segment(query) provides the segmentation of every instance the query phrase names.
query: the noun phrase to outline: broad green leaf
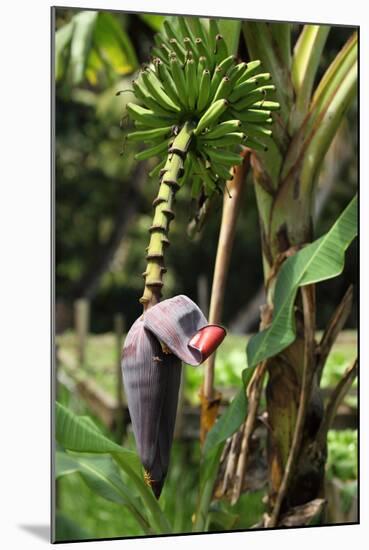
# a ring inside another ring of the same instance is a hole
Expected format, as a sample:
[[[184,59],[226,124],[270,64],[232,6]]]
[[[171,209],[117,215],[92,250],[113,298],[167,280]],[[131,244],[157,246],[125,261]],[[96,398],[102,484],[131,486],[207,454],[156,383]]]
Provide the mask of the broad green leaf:
[[[220,19],[218,22],[219,29],[224,38],[225,42],[226,42],[229,54],[236,55],[238,50],[239,43],[241,31],[241,20],[225,19]]]
[[[56,79],[60,80],[64,75],[72,86],[81,85],[85,78],[92,85],[98,85],[100,77],[105,76],[109,82],[115,81],[119,76],[132,73],[137,67],[138,63],[135,51],[130,39],[115,15],[106,12],[88,11],[82,11],[73,17],[71,21],[56,32],[55,46],[56,70]]]
[[[166,533],[171,532],[171,527],[167,519],[164,515],[151,490],[145,484],[142,478],[140,462],[137,455],[115,443],[103,435],[98,428],[84,417],[78,417],[68,409],[59,403],[56,403],[55,425],[56,439],[59,444],[65,449],[81,453],[85,453],[110,454],[131,479],[144,502],[152,517],[153,527],[157,533]]]
[[[242,373],[242,379],[243,383],[242,387],[231,402],[226,411],[222,414],[208,433],[204,445],[204,453],[205,455],[209,453],[218,445],[223,442],[234,433],[236,432],[244,421],[246,417],[248,402],[246,392],[246,388],[251,378],[254,369],[245,369]]]
[[[110,456],[88,456],[78,458],[81,470],[81,474],[89,487],[96,493],[108,500],[125,505],[129,504],[129,488],[124,485],[119,473],[119,469],[117,465]]]
[[[73,26],[73,20],[58,30],[55,34],[55,78],[57,81],[63,76],[65,69],[66,59],[69,52],[69,49],[72,39],[74,27]]]
[[[98,16],[98,12],[94,11],[82,11],[73,17],[73,23],[74,29],[70,51],[70,58],[69,71],[71,82],[72,84],[76,85],[81,83],[84,77],[88,57],[92,42],[92,39],[96,23]]]
[[[86,415],[82,415],[78,417],[81,418],[79,419],[87,425],[87,426],[96,431],[101,434],[100,429],[93,419],[90,417]]]
[[[55,475],[56,479],[60,478],[66,475],[72,474],[79,471],[79,466],[75,459],[63,451],[58,449],[55,454]]]
[[[146,23],[155,31],[160,31],[162,26],[162,24],[165,18],[164,16],[152,14],[142,14],[142,13],[138,16]]]
[[[281,269],[277,279],[274,298],[274,310],[272,322],[270,326],[250,339],[247,348],[248,367],[253,367],[262,361],[277,354],[293,342],[295,338],[295,321],[293,311],[294,303],[297,291],[300,286],[312,284],[335,277],[342,272],[344,265],[345,252],[357,233],[357,199],[356,195],[328,232],[317,240],[308,245],[293,256],[286,260]]]
[[[94,535],[83,528],[67,516],[57,511],[55,518],[55,542],[70,542],[76,540],[83,540],[92,539]]]
[[[88,455],[84,456],[78,455],[70,455],[62,451],[56,451],[56,478],[76,472],[80,473],[83,479],[93,492],[106,499],[119,504],[126,505],[130,503],[129,490],[123,482],[119,472],[119,468],[109,455]]]
[[[98,52],[95,47],[92,47],[89,53],[86,67],[85,74],[87,80],[92,86],[96,86],[98,83],[98,76],[105,70],[105,66]]]
[[[73,414],[69,409],[56,402],[56,440],[64,448],[73,451],[91,453],[115,453],[119,454],[123,463],[138,473],[140,470],[140,464],[137,455],[115,443],[103,435],[93,423],[90,419],[86,419],[86,417],[79,417]]]
[[[113,73],[112,77],[132,73],[136,68],[138,63],[134,49],[128,36],[114,16],[114,15],[104,12],[100,12],[98,18],[94,31],[93,40],[94,46],[104,64],[106,69],[110,68]]]

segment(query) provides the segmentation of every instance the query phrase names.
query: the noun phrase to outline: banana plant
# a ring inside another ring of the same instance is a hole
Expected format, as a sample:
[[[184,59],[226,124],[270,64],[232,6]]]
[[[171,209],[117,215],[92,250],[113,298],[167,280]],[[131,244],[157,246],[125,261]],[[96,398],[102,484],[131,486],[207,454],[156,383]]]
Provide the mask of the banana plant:
[[[154,157],[158,160],[150,176],[158,176],[160,181],[158,194],[154,201],[154,213],[146,256],[147,266],[143,275],[145,282],[142,298],[143,314],[130,329],[123,349],[122,362],[123,375],[138,451],[145,469],[145,479],[159,499],[168,467],[178,396],[181,360],[196,366],[204,361],[224,339],[225,331],[221,326],[208,324],[201,311],[189,298],[181,296],[160,302],[165,269],[164,252],[169,243],[168,233],[173,211],[175,194],[182,186],[191,185],[192,196],[197,197],[201,193],[207,197],[223,190],[234,166],[243,163],[241,152],[246,145],[255,150],[266,151],[265,138],[271,136],[272,111],[280,108],[274,99],[275,87],[271,82],[271,74],[262,71],[260,60],[238,63],[236,56],[230,54],[226,42],[215,19],[210,19],[207,29],[199,18],[178,17],[163,21],[163,32],[155,36],[155,46],[151,51],[152,56],[132,84],[137,103],[128,103],[127,110],[137,130],[127,134],[127,142],[141,142],[145,147],[135,157],[139,161]]]
[[[324,408],[319,381],[330,349],[350,310],[352,292],[347,293],[329,323],[320,342],[316,343],[315,326],[316,307],[314,283],[342,272],[344,252],[356,234],[356,200],[352,201],[328,235],[311,244],[314,236],[313,219],[314,194],[321,166],[332,141],[349,107],[355,98],[357,81],[357,33],[353,32],[314,89],[317,74],[330,28],[324,25],[305,25],[292,50],[292,25],[247,21],[242,24],[243,37],[250,56],[260,59],[265,70],[269,72],[276,86],[275,96],[280,106],[279,112],[273,114],[275,132],[272,137],[266,137],[267,151],[252,151],[251,161],[260,225],[264,274],[267,302],[262,311],[261,332],[250,339],[247,348],[248,367],[260,372],[259,389],[264,375],[268,376],[266,391],[268,434],[268,501],[269,515],[262,524],[268,528],[281,524],[280,512],[287,513],[291,508],[317,502],[324,493],[324,472],[326,456],[326,438],[319,438],[319,450],[315,440],[317,431],[330,411]],[[230,496],[232,503],[239,498],[247,465],[248,444],[254,422],[245,412],[241,450],[230,458],[238,469],[226,472],[231,481]],[[222,422],[208,434],[211,442],[223,426]],[[253,391],[251,383],[248,389],[249,399]],[[257,414],[257,403],[252,414]]]
[[[191,186],[191,195],[209,201],[218,192],[224,192],[236,166],[242,164],[245,147],[249,150],[261,227],[263,263],[267,298],[260,334],[251,339],[247,349],[249,368],[243,372],[241,390],[225,415],[218,420],[205,441],[198,506],[195,514],[194,531],[205,531],[224,441],[257,412],[252,391],[256,373],[268,374],[267,390],[269,487],[267,527],[279,524],[281,514],[294,506],[316,501],[323,491],[326,438],[321,426],[328,426],[335,404],[324,410],[319,385],[320,375],[338,327],[343,325],[348,305],[339,306],[321,341],[316,344],[314,283],[339,274],[343,264],[344,252],[356,234],[356,201],[352,202],[326,236],[313,242],[312,206],[319,170],[332,140],[355,94],[357,63],[357,35],[353,34],[314,89],[314,84],[330,27],[315,25],[305,25],[292,52],[290,24],[237,22],[237,30],[227,33],[225,23],[211,18],[208,24],[196,17],[170,17],[164,21],[148,60],[131,85],[137,102],[128,104],[127,110],[136,130],[127,134],[127,143],[139,143],[143,149],[135,156],[138,161],[154,158],[157,162],[149,176],[159,180],[146,256],[142,302],[143,313],[129,330],[123,351],[122,364],[132,422],[142,468],[133,454],[104,438],[88,420],[72,418],[69,412],[59,408],[58,457],[61,475],[77,471],[94,490],[127,508],[145,533],[169,533],[172,529],[154,497],[159,497],[166,475],[173,435],[181,362],[199,365],[220,343],[226,333],[221,326],[209,324],[197,305],[183,295],[161,301],[165,271],[164,254],[169,242],[169,228],[174,216],[175,194],[184,186]],[[235,54],[241,30],[251,61],[241,61]],[[357,371],[355,365],[343,382],[344,389]],[[123,482],[126,475],[134,486],[134,495]],[[70,48],[71,29],[62,38]],[[101,453],[97,461],[83,453]],[[88,26],[96,23],[86,17]]]

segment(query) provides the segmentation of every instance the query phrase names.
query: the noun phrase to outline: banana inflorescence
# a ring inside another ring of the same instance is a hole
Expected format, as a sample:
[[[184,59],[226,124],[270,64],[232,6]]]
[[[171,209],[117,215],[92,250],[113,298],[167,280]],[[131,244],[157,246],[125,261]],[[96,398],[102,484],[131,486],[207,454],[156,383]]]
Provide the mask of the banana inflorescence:
[[[133,90],[141,105],[129,103],[127,108],[138,130],[127,135],[128,141],[140,141],[149,147],[135,156],[139,160],[155,157],[161,159],[153,174],[161,173],[173,139],[188,120],[193,126],[193,135],[185,163],[183,174],[178,183],[192,180],[192,195],[196,196],[201,188],[209,196],[230,178],[230,168],[242,162],[241,147],[246,146],[256,150],[266,150],[265,137],[271,136],[272,111],[278,110],[279,104],[273,100],[274,87],[270,82],[271,78],[269,73],[262,72],[260,61],[237,63],[236,57],[229,54],[226,44],[215,19],[210,19],[207,29],[197,17],[187,18],[179,16],[174,20],[164,21],[162,33],[156,35],[150,63],[142,68],[137,78],[133,83]]]
[[[163,21],[164,33],[156,35],[150,64],[142,68],[138,77],[133,82],[133,89],[139,104],[128,103],[127,109],[135,123],[136,131],[127,135],[128,141],[144,143],[148,147],[136,154],[136,159],[160,158],[151,175],[159,175],[160,183],[158,193],[153,203],[154,213],[146,255],[145,283],[143,295],[140,300],[145,311],[134,324],[127,335],[123,356],[123,375],[137,448],[145,471],[144,478],[159,499],[167,471],[175,421],[181,370],[181,360],[197,365],[205,356],[191,363],[188,353],[192,345],[202,356],[201,331],[208,330],[205,341],[219,345],[225,334],[225,330],[214,325],[206,326],[206,320],[197,306],[183,296],[161,301],[164,274],[166,270],[164,259],[165,251],[169,243],[169,228],[174,215],[175,194],[179,187],[191,182],[193,198],[203,194],[210,196],[231,178],[231,168],[242,162],[241,150],[244,145],[259,150],[265,150],[265,138],[271,135],[271,112],[280,106],[270,97],[275,87],[269,83],[270,75],[261,71],[259,61],[237,63],[236,57],[229,54],[226,43],[215,20],[211,18],[207,30],[198,18],[176,17],[173,22]],[[208,352],[212,354],[216,347],[208,347]]]
[[[266,139],[271,136],[272,111],[280,107],[273,99],[274,86],[270,84],[270,74],[262,71],[260,61],[240,62],[229,51],[215,19],[210,19],[207,29],[198,17],[187,18],[180,16],[163,22],[163,32],[155,36],[150,63],[142,67],[138,76],[133,82],[133,90],[138,102],[128,104],[127,109],[137,130],[127,135],[127,140],[144,144],[146,148],[136,154],[137,161],[154,157],[160,159],[149,176],[158,176],[160,180],[158,195],[153,203],[155,210],[146,257],[147,267],[143,274],[145,281],[144,293],[140,300],[145,309],[160,301],[165,269],[164,252],[169,243],[169,225],[174,216],[173,208],[175,192],[180,187],[190,183],[192,198],[202,195],[210,196],[217,190],[221,190],[232,176],[231,169],[242,162],[241,148],[246,146],[256,150],[266,150]]]

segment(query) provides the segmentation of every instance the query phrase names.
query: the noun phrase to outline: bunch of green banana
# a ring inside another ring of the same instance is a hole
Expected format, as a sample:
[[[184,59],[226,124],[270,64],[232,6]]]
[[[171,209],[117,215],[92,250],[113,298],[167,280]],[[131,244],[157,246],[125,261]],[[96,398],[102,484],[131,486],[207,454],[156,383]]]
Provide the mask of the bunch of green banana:
[[[209,196],[230,178],[230,168],[242,162],[240,154],[243,145],[256,150],[266,150],[265,138],[271,135],[272,111],[278,110],[279,104],[273,100],[274,87],[270,82],[270,74],[261,72],[260,61],[237,63],[236,57],[229,54],[226,44],[215,19],[210,19],[207,30],[197,17],[187,18],[179,16],[174,20],[164,21],[162,33],[156,35],[150,63],[142,68],[132,87],[139,104],[128,103],[127,109],[136,126],[136,131],[127,135],[128,141],[139,141],[149,146],[135,156],[139,160],[158,156],[161,160],[151,174],[165,174],[166,160],[174,139],[186,122],[190,122],[192,129],[191,143],[186,153],[178,183],[182,185],[184,181],[192,181],[192,193],[195,197],[203,188]]]

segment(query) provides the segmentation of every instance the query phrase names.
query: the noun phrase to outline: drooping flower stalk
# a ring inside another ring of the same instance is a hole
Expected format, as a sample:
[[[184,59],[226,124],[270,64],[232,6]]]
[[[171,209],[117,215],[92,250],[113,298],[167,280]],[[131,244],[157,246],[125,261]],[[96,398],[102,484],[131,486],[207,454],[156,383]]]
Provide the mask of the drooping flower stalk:
[[[217,325],[208,323],[196,304],[183,295],[160,302],[165,270],[164,253],[169,243],[168,235],[170,223],[174,216],[173,205],[176,192],[180,186],[190,183],[192,197],[210,197],[217,191],[222,191],[229,177],[231,168],[244,162],[241,153],[244,145],[257,150],[266,150],[264,140],[271,135],[272,111],[279,109],[279,104],[273,101],[274,86],[269,84],[270,74],[260,72],[260,61],[238,64],[235,56],[229,54],[226,43],[215,20],[210,20],[208,31],[197,18],[191,19],[180,17],[170,21],[163,21],[164,32],[156,36],[150,64],[143,67],[133,85],[135,95],[141,105],[129,103],[127,109],[137,129],[128,135],[126,140],[148,144],[148,148],[136,154],[137,161],[155,157],[160,159],[153,172],[160,177],[159,192],[153,204],[155,210],[147,249],[144,292],[140,300],[145,311],[133,325],[127,335],[123,351],[122,365],[124,382],[138,451],[145,470],[145,479],[159,499],[167,471],[174,427],[182,361],[194,365],[201,364],[219,345],[225,336],[225,329]]]
[[[147,266],[143,275],[145,279],[145,286],[143,295],[140,300],[145,309],[159,302],[161,297],[161,289],[163,285],[163,275],[166,270],[164,263],[164,252],[169,243],[168,235],[170,223],[174,216],[173,205],[176,192],[180,186],[179,179],[183,177],[184,169],[184,163],[193,134],[194,123],[190,122],[186,122],[173,141],[169,148],[167,160],[165,165],[161,172],[161,180],[158,194],[153,203],[155,210],[152,224],[149,230],[151,236],[146,256]]]

